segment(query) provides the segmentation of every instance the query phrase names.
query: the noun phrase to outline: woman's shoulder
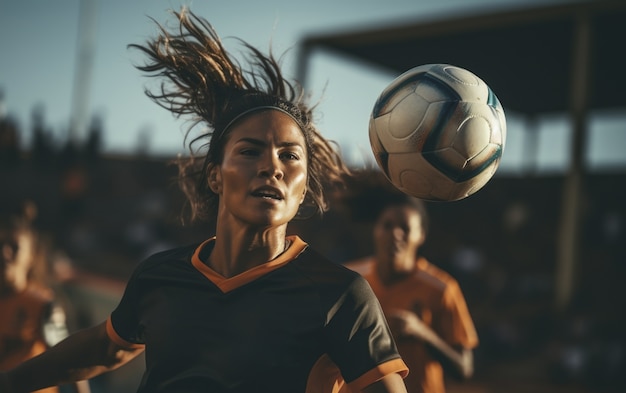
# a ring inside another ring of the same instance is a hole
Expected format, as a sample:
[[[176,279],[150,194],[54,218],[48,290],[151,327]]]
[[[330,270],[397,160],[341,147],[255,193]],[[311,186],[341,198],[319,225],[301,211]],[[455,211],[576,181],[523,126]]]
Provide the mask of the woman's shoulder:
[[[341,264],[332,261],[327,257],[315,249],[308,246],[297,259],[297,262],[303,267],[315,271],[333,271],[343,275],[353,277],[354,275],[352,270],[347,268]]]
[[[331,288],[342,291],[357,284],[361,281],[365,281],[358,273],[338,263],[332,261],[314,249],[309,247],[302,252],[296,260],[292,261],[291,265],[298,271],[298,274],[303,276],[313,284],[322,290],[330,290]]]
[[[298,268],[298,280],[305,280],[310,288],[318,295],[321,309],[331,313],[340,311],[352,314],[358,310],[376,313],[378,302],[367,280],[358,273],[338,263],[332,261],[311,248],[303,252],[294,266]]]
[[[178,262],[190,262],[192,256],[199,244],[188,245],[180,246],[162,250],[155,252],[142,260],[137,266],[135,270],[135,274],[156,268],[175,264]]]

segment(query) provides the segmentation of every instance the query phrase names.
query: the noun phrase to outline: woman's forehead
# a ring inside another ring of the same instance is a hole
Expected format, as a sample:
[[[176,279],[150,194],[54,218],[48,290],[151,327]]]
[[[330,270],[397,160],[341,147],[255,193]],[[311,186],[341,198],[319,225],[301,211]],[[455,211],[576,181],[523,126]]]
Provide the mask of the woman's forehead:
[[[265,109],[247,114],[244,118],[240,119],[236,124],[232,125],[228,133],[229,140],[235,142],[242,139],[248,139],[262,141],[271,140],[279,140],[282,142],[301,145],[304,149],[306,145],[306,141],[304,134],[299,125],[291,116],[280,111],[271,109]]]

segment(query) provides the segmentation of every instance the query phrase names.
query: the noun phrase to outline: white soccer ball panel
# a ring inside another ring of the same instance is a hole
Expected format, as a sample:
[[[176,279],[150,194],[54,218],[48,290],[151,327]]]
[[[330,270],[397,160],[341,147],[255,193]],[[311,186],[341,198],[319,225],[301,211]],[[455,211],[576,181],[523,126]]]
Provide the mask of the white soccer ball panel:
[[[418,132],[413,132],[417,126],[409,126],[408,128],[412,129],[412,132],[404,132],[408,135],[402,138],[398,138],[390,131],[392,127],[392,119],[391,114],[386,114],[379,117],[370,119],[370,124],[369,128],[370,132],[370,140],[375,133],[378,140],[386,152],[391,153],[413,153],[421,150],[424,142],[424,136]]]
[[[455,184],[449,179],[435,168],[430,165],[420,154],[412,153],[405,153],[401,154],[390,154],[388,158],[388,177],[391,182],[402,191],[408,194],[422,199],[431,200],[447,200],[449,196],[453,191]]]
[[[424,117],[425,113],[429,106],[429,103],[425,102],[421,97],[415,94],[410,94],[400,101],[396,106],[392,112],[388,114],[389,118],[387,125],[387,129],[390,136],[395,139],[405,139],[415,132]]]
[[[492,108],[485,104],[479,103],[469,103],[461,102],[451,114],[437,140],[436,149],[441,149],[451,146],[461,154],[469,159],[481,152],[489,143],[496,143],[501,144],[502,134],[499,119],[494,117]]]
[[[448,65],[434,65],[429,71],[430,74],[454,90],[456,94],[460,97],[460,101],[487,103],[490,96],[489,88],[487,84],[471,72],[456,66]]]
[[[469,117],[462,121],[456,133],[454,140],[451,145],[454,149],[467,159],[470,159],[480,153],[490,142],[492,132],[491,131],[491,125],[488,120],[483,117],[473,116],[475,117]]]

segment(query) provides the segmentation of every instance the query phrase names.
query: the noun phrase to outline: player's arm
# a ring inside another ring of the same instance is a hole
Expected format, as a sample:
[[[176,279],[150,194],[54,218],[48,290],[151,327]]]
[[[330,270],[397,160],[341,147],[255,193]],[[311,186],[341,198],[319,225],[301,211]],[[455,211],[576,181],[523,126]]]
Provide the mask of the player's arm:
[[[450,372],[452,376],[459,380],[466,380],[472,377],[474,372],[473,351],[469,349],[459,346],[451,346],[442,340],[441,341],[441,345],[430,343],[431,352],[436,359],[440,362],[446,371]]]
[[[144,348],[132,349],[121,347],[110,339],[106,331],[106,322],[98,325],[76,332],[41,354],[23,363],[0,377],[0,383],[8,386],[2,386],[2,392],[13,393],[29,392],[51,386],[56,386],[92,378],[105,372],[113,370],[130,361],[142,352]]]
[[[362,393],[406,393],[406,387],[402,378],[400,374],[395,373],[387,375],[380,380],[366,387],[362,391]]]
[[[445,341],[416,315],[412,312],[404,310],[396,310],[389,315],[389,324],[396,337],[412,338],[425,341],[434,357],[440,362],[445,369],[458,379],[463,380],[470,378],[474,372],[473,352],[469,349],[458,346],[452,346]]]
[[[66,314],[64,308],[59,304],[51,303],[50,308],[42,324],[42,330],[41,334],[45,341],[48,349],[59,343],[61,341],[69,336],[69,330],[66,324]],[[70,391],[74,393],[91,393],[91,389],[88,380],[82,380],[72,384]]]

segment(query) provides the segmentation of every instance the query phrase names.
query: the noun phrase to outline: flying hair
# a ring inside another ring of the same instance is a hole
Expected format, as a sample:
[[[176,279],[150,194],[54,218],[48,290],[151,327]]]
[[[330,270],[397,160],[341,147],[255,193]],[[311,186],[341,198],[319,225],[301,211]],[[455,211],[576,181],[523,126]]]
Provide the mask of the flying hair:
[[[178,117],[186,117],[192,122],[185,134],[185,141],[189,150],[189,157],[180,157],[176,162],[179,168],[179,184],[187,197],[191,211],[191,219],[208,218],[216,212],[218,196],[212,192],[207,183],[207,169],[212,165],[219,165],[223,158],[223,150],[230,126],[248,113],[253,113],[256,108],[276,108],[290,115],[300,127],[306,140],[308,159],[308,179],[305,206],[321,214],[328,208],[324,192],[325,187],[341,184],[344,177],[349,171],[337,151],[334,143],[325,139],[313,124],[313,108],[305,102],[303,89],[284,78],[279,61],[271,53],[266,55],[243,40],[237,39],[243,47],[243,58],[248,68],[245,68],[226,51],[219,36],[209,22],[183,7],[179,12],[172,11],[178,22],[178,28],[168,29],[154,20],[159,30],[158,35],[144,44],[130,44],[129,48],[139,49],[147,58],[145,63],[136,67],[150,77],[158,77],[162,81],[156,90],[145,89],[146,96]],[[190,132],[199,124],[206,126],[204,131],[190,139]]]

